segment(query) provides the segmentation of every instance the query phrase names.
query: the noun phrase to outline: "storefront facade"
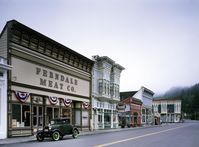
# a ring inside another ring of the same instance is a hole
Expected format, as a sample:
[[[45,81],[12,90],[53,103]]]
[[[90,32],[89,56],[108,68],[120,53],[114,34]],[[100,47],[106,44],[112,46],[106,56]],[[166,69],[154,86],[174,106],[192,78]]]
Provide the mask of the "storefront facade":
[[[120,100],[119,96],[120,78],[121,71],[125,69],[121,66],[122,65],[116,64],[113,60],[106,56],[101,56],[103,57],[97,56],[93,56],[93,59],[95,63],[93,68],[92,93],[92,126],[93,130],[104,129],[114,128],[118,128],[119,123],[118,120],[118,114],[116,106]]]
[[[3,32],[8,34],[8,45],[6,49],[8,56],[8,61],[13,68],[12,71],[8,72],[8,137],[31,135],[35,133],[39,129],[48,124],[51,119],[56,118],[70,118],[70,123],[75,125],[81,129],[90,129],[90,122],[91,116],[90,112],[91,96],[91,72],[93,64],[93,61],[56,42],[41,34],[29,28],[18,22],[13,20],[13,21],[8,22]]]
[[[138,91],[138,92],[133,95],[133,97],[138,99],[142,101],[142,109],[141,116],[142,114],[141,123],[143,125],[149,125],[154,123],[152,109],[152,103],[154,92],[147,88],[142,86]]]
[[[142,86],[138,91],[132,91],[124,92],[120,92],[121,101],[122,100],[123,100],[130,97],[131,97],[133,101],[134,98],[135,106],[133,106],[137,109],[138,107],[138,112],[140,108],[140,104],[142,106],[141,109],[141,125],[147,125],[152,124],[154,120],[153,119],[152,107],[152,103],[154,92],[148,89],[147,88]],[[136,113],[133,115],[137,115],[140,116],[140,113]],[[139,120],[140,122],[140,117]]]
[[[122,103],[127,106],[129,105],[130,106],[128,112],[129,110],[130,115],[128,116],[127,114],[126,117],[128,117],[129,121],[128,120],[128,125],[132,127],[141,126],[141,118],[142,104],[141,100],[137,99],[132,97],[132,94],[133,96],[135,92],[121,92],[120,94],[121,100],[122,98],[121,103]]]
[[[154,116],[157,120],[156,124],[161,123],[173,123],[180,122],[182,118],[181,111],[181,99],[179,98],[157,98],[153,100],[153,106]],[[158,121],[159,119],[159,123]]]
[[[0,139],[3,139],[7,137],[7,71],[12,69],[10,65],[7,65],[7,61],[5,57],[0,56]]]

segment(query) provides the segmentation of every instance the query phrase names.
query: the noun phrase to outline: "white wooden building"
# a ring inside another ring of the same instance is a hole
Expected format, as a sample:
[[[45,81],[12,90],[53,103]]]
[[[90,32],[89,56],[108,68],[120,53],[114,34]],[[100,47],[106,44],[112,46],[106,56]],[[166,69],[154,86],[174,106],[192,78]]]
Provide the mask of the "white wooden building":
[[[160,119],[160,122],[165,123],[169,122],[170,123],[180,122],[181,118],[181,99],[179,98],[169,98],[171,99],[165,98],[158,98],[160,99],[155,99],[153,100],[153,104],[154,116]]]
[[[122,71],[124,69],[121,65],[117,64],[113,60],[106,56],[101,56],[103,57],[97,56],[93,56],[93,59],[95,63],[93,68],[92,83],[92,125],[94,130],[98,129],[113,128],[117,128],[118,126],[118,114],[116,110],[116,106],[120,100],[119,96],[120,82],[120,75]]]
[[[154,92],[145,87],[142,86],[133,96],[133,97],[141,100],[143,104],[142,105],[142,110],[141,114],[142,116],[141,123],[143,125],[148,125],[153,123],[152,105],[152,103]]]
[[[8,138],[7,137],[7,70],[11,70],[11,66],[7,64],[7,60],[3,57],[2,58],[3,54],[2,52],[0,58],[0,139]],[[0,51],[2,47],[3,47],[1,43],[0,49]]]

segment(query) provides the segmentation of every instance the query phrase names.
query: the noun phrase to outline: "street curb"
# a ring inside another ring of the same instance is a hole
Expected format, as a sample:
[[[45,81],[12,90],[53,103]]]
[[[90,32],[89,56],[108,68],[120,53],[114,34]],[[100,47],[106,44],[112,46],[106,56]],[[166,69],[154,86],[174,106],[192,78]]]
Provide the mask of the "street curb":
[[[102,134],[116,132],[124,131],[137,130],[147,128],[159,127],[162,125],[157,126],[153,125],[152,126],[136,127],[132,128],[128,128],[114,129],[100,130],[85,132],[80,133],[79,137],[80,136],[87,136],[91,135]],[[19,143],[23,143],[36,141],[36,135],[32,136],[30,136],[25,139],[22,139],[22,137],[13,138],[3,139],[1,140],[0,138],[0,145],[14,144]],[[4,141],[4,143],[1,143],[1,141]],[[15,140],[12,140],[13,139]]]

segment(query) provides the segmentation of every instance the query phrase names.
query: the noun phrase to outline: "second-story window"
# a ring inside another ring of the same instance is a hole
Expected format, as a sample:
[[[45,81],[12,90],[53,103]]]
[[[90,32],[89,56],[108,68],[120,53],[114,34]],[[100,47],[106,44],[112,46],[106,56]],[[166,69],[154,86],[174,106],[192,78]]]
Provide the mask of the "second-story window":
[[[161,105],[159,103],[158,108],[158,113],[161,113]]]
[[[104,80],[104,93],[106,96],[107,93],[107,91],[106,86],[107,88],[106,84],[106,80]]]
[[[111,97],[114,97],[114,84],[112,82],[110,85],[110,91]]]
[[[110,84],[108,82],[107,87],[107,95],[110,95]]]
[[[102,94],[103,92],[103,81],[101,80],[99,80],[99,94]]]

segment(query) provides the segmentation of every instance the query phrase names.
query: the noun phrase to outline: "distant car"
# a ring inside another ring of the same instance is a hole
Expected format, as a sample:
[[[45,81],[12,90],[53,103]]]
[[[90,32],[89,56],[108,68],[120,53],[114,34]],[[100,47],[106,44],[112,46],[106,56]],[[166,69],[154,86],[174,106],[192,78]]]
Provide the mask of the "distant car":
[[[79,134],[79,130],[77,128],[70,124],[70,120],[68,119],[55,119],[51,120],[51,121],[49,125],[44,127],[43,130],[37,132],[37,133],[36,137],[38,141],[43,141],[45,137],[50,137],[55,141],[56,141],[63,138],[63,136],[68,135],[72,135],[73,138],[77,138]]]

